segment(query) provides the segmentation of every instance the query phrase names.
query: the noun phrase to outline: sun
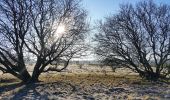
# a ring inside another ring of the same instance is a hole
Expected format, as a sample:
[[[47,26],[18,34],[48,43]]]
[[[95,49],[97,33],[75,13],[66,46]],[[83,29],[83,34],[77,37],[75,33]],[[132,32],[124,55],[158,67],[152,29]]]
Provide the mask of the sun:
[[[65,26],[63,25],[59,25],[56,32],[58,33],[56,34],[63,34],[65,31]]]
[[[54,23],[52,29],[53,27],[54,32],[53,36],[54,34],[54,37],[58,37],[59,38],[63,36],[65,33],[66,35],[66,31],[65,24],[59,24],[58,26],[58,23]]]

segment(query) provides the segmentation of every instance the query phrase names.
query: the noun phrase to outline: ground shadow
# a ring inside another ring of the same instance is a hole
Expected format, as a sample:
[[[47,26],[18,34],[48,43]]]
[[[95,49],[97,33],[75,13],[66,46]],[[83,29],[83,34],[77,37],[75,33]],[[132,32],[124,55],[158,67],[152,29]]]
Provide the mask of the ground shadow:
[[[161,97],[159,98],[164,98],[165,94],[160,94],[168,90],[167,88],[168,84],[162,83],[157,84],[155,83],[147,83],[135,82],[130,84],[128,83],[126,82],[121,84],[121,85],[109,87],[103,84],[94,83],[89,86],[80,85],[82,83],[78,84],[75,84],[70,81],[69,82],[61,81],[55,81],[57,82],[52,82],[46,83],[48,82],[42,82],[31,84],[24,85],[20,83],[15,83],[1,87],[0,88],[0,93],[5,92],[12,90],[16,90],[12,94],[8,95],[5,97],[0,99],[20,100],[45,100],[50,99],[54,100],[59,99],[68,99],[68,98],[80,100],[83,99],[90,100],[99,99],[97,100],[104,99],[104,97],[110,97],[110,96],[114,99],[127,99],[129,94],[135,94],[136,97],[141,97],[144,95],[151,96],[149,97],[153,98],[156,96]],[[129,85],[125,88],[122,84],[126,84],[126,83]],[[18,89],[18,90],[16,89],[17,87]],[[97,95],[92,95],[95,94]]]
[[[6,82],[2,84],[6,84],[8,85],[1,86],[0,89],[0,94],[2,94],[4,92],[10,91],[22,86],[23,84],[19,82],[8,84],[10,83],[6,83],[9,81]]]
[[[27,99],[31,100],[38,99],[55,99],[59,97],[65,97],[70,95],[74,92],[76,91],[75,87],[69,83],[61,82],[46,83],[40,82],[42,83],[38,83],[25,85],[16,93],[15,93],[13,97],[9,99],[16,100],[16,99],[18,100]]]
[[[11,99],[12,100],[17,100],[15,99],[19,100],[22,100],[23,98],[28,99],[42,99],[40,98],[41,94],[40,93],[36,91],[36,87],[39,85],[34,84],[30,84],[28,85],[24,85],[23,88],[22,88],[16,93],[14,95]],[[46,99],[44,96],[43,99]]]
[[[0,83],[9,83],[16,82],[16,79],[0,79]]]

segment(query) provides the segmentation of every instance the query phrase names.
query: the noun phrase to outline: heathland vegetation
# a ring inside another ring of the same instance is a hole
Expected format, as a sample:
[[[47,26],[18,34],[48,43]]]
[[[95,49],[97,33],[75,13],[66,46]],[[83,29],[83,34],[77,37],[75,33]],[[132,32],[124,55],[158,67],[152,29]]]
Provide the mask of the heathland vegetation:
[[[154,3],[154,0],[142,1],[134,5],[128,4],[120,5],[120,10],[115,14],[107,17],[100,21],[95,25],[95,29],[91,27],[88,17],[88,11],[81,6],[81,0],[0,0],[0,99],[74,99],[78,100],[83,99],[91,100],[100,99],[146,99],[150,100],[154,99],[165,99],[170,98],[170,85],[169,87],[170,78],[170,5],[166,4],[159,4]],[[83,61],[82,58],[86,56],[91,57],[88,52],[95,54],[95,61]],[[87,44],[88,39],[93,39],[93,43]],[[91,32],[95,32],[94,37],[89,37]]]

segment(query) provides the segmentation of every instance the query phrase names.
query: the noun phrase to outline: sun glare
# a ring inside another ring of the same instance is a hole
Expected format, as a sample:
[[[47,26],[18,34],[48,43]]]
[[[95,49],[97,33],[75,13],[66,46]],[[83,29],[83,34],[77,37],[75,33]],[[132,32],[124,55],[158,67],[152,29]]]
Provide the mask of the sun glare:
[[[65,31],[65,26],[64,25],[60,25],[59,27],[58,25],[57,32],[59,34],[63,34]]]

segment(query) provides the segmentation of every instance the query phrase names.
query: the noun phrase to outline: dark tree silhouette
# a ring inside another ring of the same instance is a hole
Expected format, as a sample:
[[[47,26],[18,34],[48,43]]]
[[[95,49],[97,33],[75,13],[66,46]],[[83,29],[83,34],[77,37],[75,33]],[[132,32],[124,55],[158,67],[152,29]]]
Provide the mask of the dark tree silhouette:
[[[162,4],[158,6],[153,1],[150,1],[146,2],[141,2],[133,6],[131,4],[121,5],[120,7],[120,11],[115,15],[109,17],[105,19],[105,22],[100,22],[99,24],[99,28],[98,32],[95,37],[95,41],[97,42],[96,52],[105,62],[112,61],[110,63],[129,68],[135,72],[139,73],[140,76],[147,79],[152,80],[157,80],[157,79],[165,77],[170,74],[169,70],[170,68],[169,62],[170,60],[170,8],[168,5],[164,5]]]
[[[5,73],[9,73],[15,76],[24,82],[37,82],[40,74],[44,72],[51,71],[60,71],[66,68],[70,60],[74,57],[78,57],[87,49],[84,42],[88,27],[86,19],[87,14],[85,10],[80,7],[80,0],[0,0],[0,38],[0,61],[1,67],[0,65],[0,70]],[[28,72],[29,66],[27,66],[25,58],[28,57],[29,54],[31,59],[34,59],[35,63],[32,75]],[[64,67],[60,69],[56,67],[47,67],[54,64],[57,65],[61,60],[64,64]]]

